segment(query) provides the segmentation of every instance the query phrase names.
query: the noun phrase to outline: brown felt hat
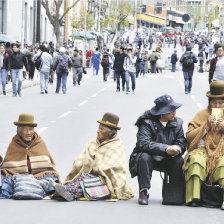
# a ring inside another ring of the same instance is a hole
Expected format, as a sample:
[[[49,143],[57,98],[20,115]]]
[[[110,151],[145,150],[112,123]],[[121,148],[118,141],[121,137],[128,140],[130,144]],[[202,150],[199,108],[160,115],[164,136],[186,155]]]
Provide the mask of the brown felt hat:
[[[98,120],[97,122],[104,125],[115,129],[120,130],[121,128],[117,126],[119,121],[119,117],[116,115],[112,113],[110,113],[108,112],[104,114],[102,120]]]
[[[207,97],[212,98],[224,98],[224,81],[215,81],[211,83],[210,86],[210,92],[209,90],[206,94]]]
[[[27,126],[36,127],[37,125],[37,123],[34,123],[34,116],[32,114],[28,114],[22,113],[24,114],[20,114],[19,117],[18,121],[17,121],[13,123],[17,126]]]

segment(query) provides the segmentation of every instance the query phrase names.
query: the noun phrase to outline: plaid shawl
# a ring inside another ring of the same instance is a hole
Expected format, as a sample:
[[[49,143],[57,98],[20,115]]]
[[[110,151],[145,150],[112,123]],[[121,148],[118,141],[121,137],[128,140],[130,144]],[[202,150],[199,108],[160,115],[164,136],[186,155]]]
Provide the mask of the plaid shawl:
[[[133,197],[133,192],[132,188],[128,184],[126,178],[127,178],[126,163],[126,159],[124,147],[122,141],[117,137],[112,139],[101,143],[96,139],[90,141],[86,146],[79,156],[76,157],[71,171],[66,178],[65,183],[68,183],[80,176],[83,171],[89,173],[91,172],[102,177],[113,195],[114,193],[118,199],[125,199],[123,200],[129,199]]]
[[[52,158],[47,149],[46,145],[40,136],[35,132],[33,141],[30,146],[26,145],[18,135],[15,135],[10,143],[3,161],[2,172],[7,176],[5,177],[11,176],[15,174],[21,174],[28,175],[27,156],[29,158],[31,165],[31,174],[33,174],[35,178],[43,177],[45,174],[50,175],[52,174],[59,178],[59,174],[56,170],[55,164]]]

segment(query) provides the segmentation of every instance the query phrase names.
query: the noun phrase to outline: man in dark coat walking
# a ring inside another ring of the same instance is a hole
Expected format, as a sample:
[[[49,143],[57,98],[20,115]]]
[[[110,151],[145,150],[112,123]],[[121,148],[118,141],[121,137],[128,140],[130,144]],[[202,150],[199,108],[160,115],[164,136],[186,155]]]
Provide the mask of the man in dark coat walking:
[[[175,72],[176,68],[176,64],[178,60],[177,53],[176,49],[173,54],[171,56],[171,60],[172,68],[171,72]]]

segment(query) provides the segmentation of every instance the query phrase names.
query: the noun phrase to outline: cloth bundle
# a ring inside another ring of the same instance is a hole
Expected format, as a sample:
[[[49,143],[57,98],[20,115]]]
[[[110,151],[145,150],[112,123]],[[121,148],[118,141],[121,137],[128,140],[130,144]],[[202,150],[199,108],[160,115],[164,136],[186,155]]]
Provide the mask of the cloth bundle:
[[[27,175],[15,174],[13,177],[14,184],[14,188],[13,199],[20,200],[24,200],[28,199],[33,200],[38,200],[43,198],[48,188],[49,183],[48,182],[48,181],[44,179],[40,179],[40,180],[35,179],[33,175]]]

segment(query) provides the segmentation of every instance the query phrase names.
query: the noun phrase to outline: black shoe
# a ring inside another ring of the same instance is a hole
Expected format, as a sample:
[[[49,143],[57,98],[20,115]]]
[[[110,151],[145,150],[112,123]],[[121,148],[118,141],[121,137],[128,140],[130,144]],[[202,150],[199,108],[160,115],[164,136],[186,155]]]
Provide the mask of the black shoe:
[[[6,91],[3,91],[3,95],[6,95]]]
[[[63,91],[63,94],[66,94],[66,91]]]
[[[145,190],[141,192],[140,191],[139,196],[138,203],[141,205],[148,205],[148,201],[149,195],[148,195],[146,190]]]
[[[122,91],[125,91],[125,88],[123,86]]]
[[[186,204],[187,206],[192,207],[200,207],[200,201],[198,200],[194,200]]]
[[[117,89],[116,92],[120,92],[120,89]]]
[[[57,94],[59,94],[59,92],[57,91],[54,92]]]
[[[21,97],[21,92],[18,92],[19,97]]]
[[[40,94],[44,94],[44,92],[40,92]]]
[[[45,93],[48,94],[48,92],[49,91],[45,90]]]

